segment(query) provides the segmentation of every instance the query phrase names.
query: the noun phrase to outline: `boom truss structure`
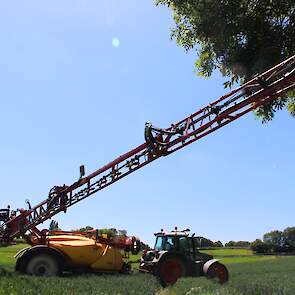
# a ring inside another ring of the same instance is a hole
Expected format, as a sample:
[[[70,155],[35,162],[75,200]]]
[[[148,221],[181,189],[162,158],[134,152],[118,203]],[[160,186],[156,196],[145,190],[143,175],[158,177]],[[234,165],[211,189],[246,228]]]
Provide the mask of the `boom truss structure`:
[[[35,207],[10,212],[9,208],[0,210],[0,244],[6,244],[12,241],[18,234],[30,241],[32,237],[42,239],[42,233],[35,227],[62,211],[66,212],[68,208],[128,175],[161,157],[169,155],[200,139],[234,121],[257,108],[268,104],[275,100],[284,96],[291,90],[295,88],[295,56],[292,57],[254,78],[238,88],[223,96],[180,121],[165,129],[155,127],[150,123],[146,123],[144,134],[146,142],[117,158],[84,178],[84,166],[80,168],[81,176],[79,180],[70,185],[56,186],[52,188],[47,198]]]

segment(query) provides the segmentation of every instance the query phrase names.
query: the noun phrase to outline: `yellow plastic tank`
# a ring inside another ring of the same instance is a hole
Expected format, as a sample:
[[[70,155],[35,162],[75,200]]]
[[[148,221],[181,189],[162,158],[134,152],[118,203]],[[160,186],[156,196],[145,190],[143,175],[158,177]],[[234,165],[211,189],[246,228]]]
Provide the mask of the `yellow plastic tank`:
[[[66,255],[70,260],[72,265],[76,266],[80,266],[89,267],[98,272],[107,272],[120,271],[122,268],[124,262],[120,250],[111,246],[99,243],[92,239],[77,235],[59,235],[48,237],[48,246],[52,247],[57,249]]]

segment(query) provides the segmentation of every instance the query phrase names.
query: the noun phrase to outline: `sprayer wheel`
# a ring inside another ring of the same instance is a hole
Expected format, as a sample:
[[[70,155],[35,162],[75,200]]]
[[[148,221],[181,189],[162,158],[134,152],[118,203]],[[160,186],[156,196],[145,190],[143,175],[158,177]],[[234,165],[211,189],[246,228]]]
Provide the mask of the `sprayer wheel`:
[[[32,257],[31,257],[27,264],[26,273],[29,274],[39,276],[47,276],[45,277],[52,276],[56,276],[58,275],[60,271],[58,263],[55,258],[51,255],[47,254],[39,254]]]

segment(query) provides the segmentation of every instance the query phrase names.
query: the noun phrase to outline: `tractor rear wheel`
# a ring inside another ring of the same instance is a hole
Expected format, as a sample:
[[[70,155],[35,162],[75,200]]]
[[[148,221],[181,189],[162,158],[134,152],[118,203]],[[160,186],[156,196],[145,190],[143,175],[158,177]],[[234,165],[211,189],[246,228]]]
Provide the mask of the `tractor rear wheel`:
[[[172,285],[177,282],[178,279],[186,275],[186,269],[185,265],[181,259],[177,257],[170,256],[170,257],[163,258],[163,260],[159,262],[157,267],[156,274],[162,286],[165,287],[169,285]]]
[[[26,273],[29,274],[39,276],[47,276],[45,277],[51,276],[55,276],[59,275],[60,271],[60,268],[58,263],[54,256],[49,254],[37,254],[30,258],[28,262],[27,261]]]
[[[223,284],[227,282],[229,278],[229,274],[227,268],[222,264],[218,262],[214,262],[209,268],[207,274],[209,278],[217,279],[217,281],[221,284]]]

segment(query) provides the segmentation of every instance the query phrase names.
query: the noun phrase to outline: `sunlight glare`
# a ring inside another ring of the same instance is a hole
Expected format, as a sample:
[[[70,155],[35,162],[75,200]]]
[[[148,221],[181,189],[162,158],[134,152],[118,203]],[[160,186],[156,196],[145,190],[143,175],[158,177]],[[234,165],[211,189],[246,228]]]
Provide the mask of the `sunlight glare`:
[[[112,45],[113,47],[118,48],[120,45],[120,41],[117,37],[113,37],[115,38],[112,38]]]

